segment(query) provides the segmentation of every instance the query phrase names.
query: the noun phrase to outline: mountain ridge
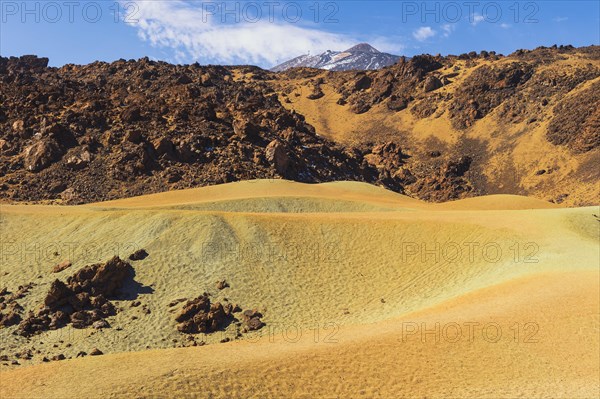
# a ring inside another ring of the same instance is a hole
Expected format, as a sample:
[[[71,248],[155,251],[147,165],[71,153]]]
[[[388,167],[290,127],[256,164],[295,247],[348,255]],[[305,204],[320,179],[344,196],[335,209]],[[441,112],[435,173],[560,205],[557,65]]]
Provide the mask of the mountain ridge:
[[[381,52],[367,43],[359,43],[344,51],[336,51],[328,50],[320,54],[314,55],[307,54],[299,56],[271,68],[272,72],[279,72],[298,67],[308,67],[335,71],[358,70],[372,70],[381,68],[392,65],[400,59],[400,56],[390,54]]]
[[[87,203],[243,180],[284,179],[312,183],[347,180],[371,183],[423,200],[437,202],[489,194],[519,194],[572,206],[597,205],[600,145],[599,128],[600,46],[576,48],[566,46],[519,51],[505,57],[486,52],[449,56],[416,55],[381,70],[339,72],[302,68],[276,73],[250,66],[173,65],[146,59],[48,67],[48,59],[32,56],[0,58],[0,200],[14,202]]]

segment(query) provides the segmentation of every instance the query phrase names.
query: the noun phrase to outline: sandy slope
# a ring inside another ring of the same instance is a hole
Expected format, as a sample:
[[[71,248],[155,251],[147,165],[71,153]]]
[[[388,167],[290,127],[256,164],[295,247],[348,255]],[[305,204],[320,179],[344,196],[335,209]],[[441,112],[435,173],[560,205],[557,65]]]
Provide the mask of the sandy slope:
[[[153,311],[143,316],[125,300],[117,302],[124,310],[109,320],[113,328],[99,332],[65,329],[36,336],[31,342],[11,334],[12,328],[0,330],[3,355],[34,346],[41,353],[23,364],[40,363],[41,357],[61,353],[72,357],[80,350],[101,349],[108,355],[11,368],[4,366],[0,376],[0,397],[73,397],[136,396],[265,397],[596,397],[599,389],[599,283],[598,208],[561,209],[541,201],[515,196],[493,196],[432,205],[361,183],[333,183],[313,186],[281,181],[257,181],[182,191],[76,207],[2,206],[2,265],[0,286],[12,288],[30,281],[39,283],[21,303],[27,310],[38,304],[54,277],[66,278],[74,269],[117,253],[126,256],[135,247],[144,247],[151,256],[134,264],[140,300]],[[233,344],[216,344],[224,336],[233,337],[234,330],[205,337],[208,347],[172,349],[186,340],[177,332],[167,304],[175,298],[196,296],[207,289],[213,296],[263,310],[268,327]],[[70,258],[75,266],[55,276],[48,271],[62,258]],[[232,287],[219,292],[213,284],[225,277]],[[457,325],[463,334],[456,340]],[[497,327],[502,333],[495,342]]]
[[[573,274],[553,274],[518,280],[466,296],[462,298],[404,318],[374,325],[340,329],[334,336],[316,339],[313,331],[305,332],[298,342],[293,335],[285,341],[279,331],[257,342],[244,342],[193,348],[160,350],[67,361],[60,364],[34,366],[3,373],[2,397],[275,397],[279,398],[296,397],[385,397],[490,397],[547,397],[592,398],[598,393],[598,272],[578,272]]]
[[[538,120],[534,124],[525,120],[518,123],[506,123],[506,116],[500,113],[501,106],[494,110],[465,131],[453,129],[446,102],[437,99],[438,110],[427,118],[416,117],[410,109],[421,101],[433,101],[428,98],[417,98],[408,108],[400,111],[390,111],[385,104],[378,104],[363,114],[355,114],[348,107],[337,104],[340,94],[336,92],[336,83],[330,82],[327,71],[317,76],[324,78],[326,83],[321,85],[324,96],[315,100],[306,98],[316,77],[292,80],[286,85],[294,87],[294,91],[280,102],[286,107],[303,115],[319,134],[336,142],[353,145],[377,142],[395,141],[412,157],[420,157],[432,150],[439,150],[443,153],[467,153],[476,158],[469,174],[477,176],[477,187],[486,194],[519,193],[546,200],[555,199],[559,194],[566,193],[570,194],[563,203],[569,206],[579,206],[583,204],[594,204],[600,194],[596,164],[600,161],[600,150],[596,149],[584,154],[574,154],[565,148],[551,144],[546,137],[547,129],[553,107],[547,107],[536,116]],[[457,73],[453,83],[434,91],[440,95],[451,97],[467,78],[481,66],[499,65],[514,62],[511,58],[498,61],[478,61],[474,66],[458,60],[459,72],[452,67],[441,69],[442,74]],[[585,66],[590,61],[577,55],[572,56],[546,67],[548,71],[559,70],[565,75],[577,73],[577,68]],[[567,96],[575,95],[600,80],[596,78],[581,84],[571,91]],[[535,173],[541,169],[553,172],[540,175]]]

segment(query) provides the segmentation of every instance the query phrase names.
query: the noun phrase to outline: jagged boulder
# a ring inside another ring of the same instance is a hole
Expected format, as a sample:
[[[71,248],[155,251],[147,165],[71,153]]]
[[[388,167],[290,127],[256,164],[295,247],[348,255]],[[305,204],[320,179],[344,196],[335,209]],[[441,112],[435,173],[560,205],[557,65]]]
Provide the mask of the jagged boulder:
[[[233,127],[235,135],[241,139],[257,140],[260,136],[260,128],[256,124],[252,122],[247,118],[238,115],[234,117]]]
[[[403,165],[408,156],[402,152],[401,146],[393,142],[387,142],[373,147],[370,154],[365,155],[364,159],[370,164],[380,170],[394,170]]]
[[[63,152],[60,145],[55,140],[49,139],[40,139],[24,149],[23,153],[24,165],[26,169],[31,172],[38,172],[60,159]]]
[[[435,76],[430,75],[426,78],[424,82],[423,87],[424,92],[430,92],[438,89],[442,87],[443,87],[443,83],[440,80],[440,79]]]
[[[20,314],[23,309],[19,304],[15,302],[11,302],[4,308],[0,311],[0,327],[7,327],[18,324],[22,320]]]
[[[273,140],[265,149],[265,157],[270,164],[274,167],[278,174],[285,176],[287,170],[290,164],[290,159],[287,153],[285,146],[281,142],[277,140]]]
[[[204,294],[194,299],[187,302],[176,316],[175,320],[179,323],[176,328],[181,332],[193,334],[196,333],[211,333],[219,330],[227,326],[234,319],[230,308],[224,307],[220,302],[212,303],[207,293]]]
[[[133,275],[133,269],[129,263],[122,261],[119,257],[115,256],[105,263],[86,266],[79,270],[73,275],[69,277],[65,283],[57,279],[52,283],[41,307],[37,312],[30,311],[28,315],[18,326],[17,333],[24,336],[29,336],[46,330],[60,328],[69,323],[75,328],[84,328],[116,313],[116,308],[107,298],[115,296],[123,285],[126,279]]]
[[[245,327],[247,331],[253,331],[258,330],[264,326],[264,323],[260,320],[263,316],[258,310],[254,309],[255,310],[247,310],[242,313],[242,320]]]

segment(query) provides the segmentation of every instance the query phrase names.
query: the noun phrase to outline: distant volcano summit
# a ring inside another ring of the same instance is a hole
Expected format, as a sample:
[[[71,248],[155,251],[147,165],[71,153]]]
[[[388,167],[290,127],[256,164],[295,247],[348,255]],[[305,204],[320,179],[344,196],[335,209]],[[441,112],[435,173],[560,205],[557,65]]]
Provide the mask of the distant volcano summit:
[[[316,55],[302,55],[278,65],[270,70],[278,72],[297,67],[310,67],[335,71],[356,70],[374,70],[395,64],[400,57],[395,55],[381,52],[376,49],[368,43],[360,43],[344,51],[333,51],[329,50],[323,53]]]

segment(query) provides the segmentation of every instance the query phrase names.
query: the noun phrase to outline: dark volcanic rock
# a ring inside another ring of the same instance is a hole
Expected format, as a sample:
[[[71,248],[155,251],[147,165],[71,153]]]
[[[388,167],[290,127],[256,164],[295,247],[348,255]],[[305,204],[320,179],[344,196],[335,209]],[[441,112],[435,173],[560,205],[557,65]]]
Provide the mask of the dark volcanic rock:
[[[116,256],[105,263],[86,266],[68,278],[66,283],[56,279],[52,284],[42,306],[36,313],[32,312],[20,323],[17,331],[20,335],[29,336],[45,330],[60,328],[70,322],[74,328],[84,328],[93,324],[98,326],[107,327],[107,323],[96,323],[116,313],[116,307],[107,299],[116,295],[123,285],[126,279],[133,275],[133,267]]]
[[[16,306],[11,306],[6,309],[1,311],[0,312],[0,326],[7,327],[18,324],[22,320],[20,314],[20,310],[17,310]]]
[[[59,144],[53,140],[47,139],[41,139],[34,143],[24,149],[23,154],[25,168],[29,171],[33,172],[37,172],[49,166],[53,162],[57,161],[62,154]]]
[[[177,328],[180,332],[189,333],[211,333],[224,328],[234,319],[231,312],[220,303],[211,303],[207,293],[187,302],[175,318],[178,323]]]
[[[96,348],[93,348],[90,352],[89,356],[96,356],[103,355],[103,352],[100,350]]]
[[[101,296],[109,297],[114,296],[121,287],[127,277],[133,274],[133,269],[129,263],[123,261],[116,256],[105,263],[86,266],[67,279],[67,283],[73,292],[86,292],[93,296]]]
[[[323,97],[325,95],[320,87],[315,85],[308,95],[307,94],[307,98],[311,100],[315,100]]]
[[[414,98],[411,93],[416,93],[417,89],[424,83],[429,88],[437,82],[433,76],[427,77],[428,73],[438,70],[443,66],[441,58],[428,55],[420,55],[407,60],[402,57],[399,62],[391,67],[374,72],[369,75],[360,74],[344,79],[344,75],[340,75],[342,81],[337,82],[338,90],[343,101],[348,103],[352,112],[359,114],[369,111],[375,105],[387,101],[388,110],[399,111],[405,109]],[[427,79],[432,81],[428,83],[423,82]]]
[[[514,95],[518,87],[524,84],[532,77],[535,68],[530,64],[514,62],[495,66],[483,66],[475,70],[456,91],[453,101],[450,107],[450,116],[453,126],[458,129],[464,129],[472,125],[476,120],[484,117],[503,102]]]
[[[472,183],[466,175],[470,168],[473,161],[471,157],[467,156],[463,156],[455,160],[448,161],[433,173],[430,173],[422,179],[418,180],[411,188],[411,189],[419,192],[419,197],[432,201],[438,202],[458,199],[463,197],[474,190]]]
[[[129,260],[136,261],[145,259],[148,255],[148,254],[145,249],[139,249],[129,256]]]
[[[597,82],[588,88],[574,95],[567,98],[558,104],[554,109],[554,117],[548,127],[547,136],[549,141],[556,145],[564,145],[576,152],[586,152],[598,147],[600,147],[600,83]]]
[[[253,331],[261,328],[265,325],[260,319],[264,316],[256,310],[247,310],[242,313],[242,319],[245,326],[248,331]]]
[[[414,129],[409,122],[404,133],[388,112],[410,112],[415,119],[443,118],[451,122],[453,129],[465,130],[486,116],[497,129],[498,138],[520,123],[530,123],[521,130],[547,126],[547,139],[553,144],[565,146],[574,153],[590,152],[599,146],[598,86],[600,47],[559,46],[518,51],[508,57],[484,51],[454,56],[419,55],[379,70],[330,72],[300,67],[276,74],[249,66],[232,67],[167,64],[146,59],[48,68],[48,60],[32,56],[0,58],[0,199],[11,201],[56,201],[71,205],[242,180],[283,178],[309,183],[343,180],[368,182],[427,200],[442,200],[484,193],[492,183],[483,178],[470,181],[467,175],[453,178],[443,178],[445,164],[468,152],[461,148],[441,148],[445,156],[437,159],[414,156],[398,167],[397,162],[373,162],[371,148],[390,141],[401,143],[406,154],[423,153],[419,137],[413,142],[402,142]],[[370,113],[364,120],[369,122],[355,132],[367,133],[368,138],[356,137],[351,130],[342,144],[332,142],[307,122],[320,115],[301,115],[302,103],[294,104],[299,96],[317,99],[327,110],[337,102],[341,112]],[[371,116],[382,119],[380,126]]]
[[[306,97],[311,100],[315,100],[323,97],[324,96],[324,92],[322,90],[321,86],[322,80],[318,80],[314,82],[313,82],[312,86],[310,90],[310,91]]]
[[[269,163],[273,166],[279,175],[285,176],[287,170],[290,163],[290,159],[284,146],[280,141],[274,140],[266,147],[265,152],[265,157]]]
[[[451,178],[458,177],[462,177],[469,169],[472,162],[472,158],[468,156],[462,156],[457,161],[453,161],[449,162],[445,169],[444,173],[445,177],[449,177]]]
[[[0,327],[9,327],[20,323],[22,319],[21,315],[23,311],[23,308],[17,301],[25,296],[33,285],[32,283],[19,287],[17,291],[11,294],[5,287],[0,292]]]
[[[434,76],[428,76],[425,80],[423,88],[425,92],[428,92],[433,91],[443,86],[442,82],[436,77]]]
[[[386,142],[388,143],[377,145],[371,150],[371,154],[365,156],[365,160],[380,170],[394,170],[403,165],[408,156],[402,153],[400,146],[393,142]]]
[[[227,303],[225,306],[218,302],[212,304],[207,293],[206,293],[192,300],[187,301],[174,318],[177,323],[177,328],[180,332],[189,334],[202,333],[211,333],[224,329],[231,323],[237,320],[233,314],[241,311],[240,306]],[[263,315],[255,310],[247,310],[242,313],[242,319],[247,331],[260,329],[265,325],[260,319]]]
[[[173,65],[143,59],[138,61],[97,62],[87,65],[67,65],[60,68],[47,68],[47,59],[28,57],[0,59],[0,88],[2,107],[0,130],[8,134],[2,136],[0,159],[0,199],[33,201],[58,200],[70,204],[90,202],[248,179],[285,177],[294,180],[313,183],[337,180],[375,181],[376,171],[365,168],[360,158],[318,135],[302,116],[282,106],[270,83],[275,74],[255,68],[238,67],[254,77],[241,81],[232,79],[232,68]],[[364,90],[370,78],[363,77],[354,82],[354,90]],[[316,78],[313,85],[318,93],[322,81]]]

